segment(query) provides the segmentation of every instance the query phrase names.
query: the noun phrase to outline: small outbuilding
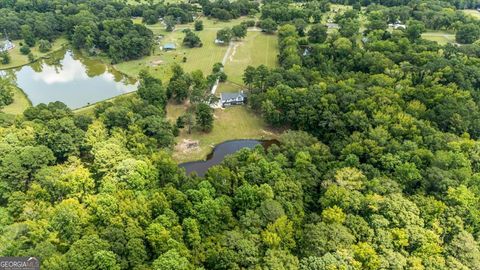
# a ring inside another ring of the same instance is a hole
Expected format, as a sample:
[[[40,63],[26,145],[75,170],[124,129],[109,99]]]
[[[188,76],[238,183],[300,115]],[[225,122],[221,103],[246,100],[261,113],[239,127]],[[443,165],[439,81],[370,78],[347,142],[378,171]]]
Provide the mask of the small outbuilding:
[[[339,29],[340,27],[338,24],[334,23],[327,23],[326,25],[328,29]]]
[[[241,105],[245,104],[247,100],[247,98],[246,94],[242,91],[235,93],[226,93],[228,92],[222,93],[220,95],[220,100],[222,107],[225,107],[233,105]]]
[[[166,51],[176,50],[176,45],[173,43],[167,43],[163,45],[163,50]]]

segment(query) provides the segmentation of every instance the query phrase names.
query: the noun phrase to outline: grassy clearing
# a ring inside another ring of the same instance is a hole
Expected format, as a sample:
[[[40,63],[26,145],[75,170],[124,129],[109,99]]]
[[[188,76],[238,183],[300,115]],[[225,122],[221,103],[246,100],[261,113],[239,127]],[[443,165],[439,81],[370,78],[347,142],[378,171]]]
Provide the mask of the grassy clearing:
[[[249,65],[254,66],[265,65],[269,67],[276,67],[277,65],[278,44],[276,35],[269,35],[259,32],[248,32],[247,37],[242,41],[235,43],[225,64],[224,72],[228,75],[228,80],[237,84],[243,84],[242,76],[245,69]]]
[[[221,22],[217,20],[203,19],[204,25],[204,31],[194,32],[199,36],[203,43],[203,47],[199,48],[190,48],[182,46],[182,42],[185,35],[182,30],[188,28],[193,29],[193,23],[187,24],[177,25],[175,31],[166,33],[164,24],[159,23],[146,26],[153,31],[156,36],[163,35],[159,45],[167,43],[173,43],[177,46],[176,50],[167,52],[161,51],[159,46],[155,46],[155,50],[152,55],[136,60],[125,62],[115,65],[118,70],[132,77],[136,77],[141,70],[146,69],[155,76],[165,81],[171,76],[171,67],[173,63],[178,63],[188,72],[196,70],[201,70],[205,75],[210,74],[213,64],[217,62],[221,62],[224,55],[227,50],[228,46],[215,44],[214,41],[218,30],[225,27],[230,27],[251,18],[244,17],[239,19],[228,21],[230,22]],[[141,19],[136,19],[136,23],[141,22]],[[186,62],[182,62],[184,57],[186,57]]]
[[[20,43],[23,43],[23,40],[16,40],[12,42],[15,44],[15,48],[9,51],[11,57],[11,61],[9,64],[5,65],[0,64],[0,69],[8,69],[22,66],[30,63],[28,56],[24,55],[20,53]],[[55,40],[52,44],[52,48],[49,52],[43,53],[39,52],[38,45],[30,49],[35,58],[35,60],[46,57],[50,54],[59,50],[63,48],[68,42],[65,38],[62,37]]]
[[[145,69],[155,76],[163,80],[167,80],[171,75],[171,66],[175,63],[180,64],[186,72],[190,72],[199,69],[205,74],[209,74],[214,63],[221,61],[226,51],[228,46],[221,46],[214,43],[216,35],[216,30],[204,30],[197,33],[204,44],[202,48],[188,48],[181,45],[185,34],[180,31],[177,31],[166,34],[162,40],[161,45],[168,43],[176,43],[177,50],[165,52],[161,51],[158,45],[156,47],[155,52],[150,56],[137,60],[125,62],[115,65],[118,70],[125,73],[130,76],[136,77],[141,70]],[[186,57],[186,62],[182,62],[184,57]]]
[[[238,84],[228,81],[227,81],[223,83],[220,83],[217,89],[218,94],[219,93],[226,92],[237,92],[245,88],[243,85],[244,84]]]
[[[455,34],[449,32],[441,31],[430,31],[422,34],[422,38],[427,39],[425,40],[435,41],[440,44],[442,45],[455,42]]]
[[[467,10],[462,10],[464,13],[478,20],[480,20],[480,11],[479,11],[472,9],[465,9]]]
[[[196,150],[186,152],[174,151],[173,157],[178,163],[204,159],[211,151],[215,145],[227,140],[240,139],[265,139],[276,138],[278,133],[272,130],[268,129],[265,123],[261,118],[250,111],[244,106],[236,106],[228,108],[215,110],[215,118],[213,130],[207,134],[202,132],[194,131],[190,134],[183,130],[178,138],[176,138],[177,143],[181,142],[185,139],[194,140],[198,140],[200,148]],[[177,114],[184,109],[183,105],[170,105],[168,113],[173,118],[173,114]]]
[[[17,115],[22,114],[27,108],[31,106],[31,102],[21,89],[15,86],[12,86],[11,89],[13,91],[14,95],[14,99],[13,103],[9,105],[4,107],[1,111],[8,114]]]

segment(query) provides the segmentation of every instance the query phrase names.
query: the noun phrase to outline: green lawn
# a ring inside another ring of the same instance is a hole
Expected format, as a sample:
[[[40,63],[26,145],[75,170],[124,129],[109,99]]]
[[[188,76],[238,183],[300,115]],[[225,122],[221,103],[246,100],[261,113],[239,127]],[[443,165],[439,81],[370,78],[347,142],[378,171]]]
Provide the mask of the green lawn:
[[[20,53],[20,45],[18,45],[24,41],[22,40],[16,40],[12,42],[15,44],[15,48],[9,51],[11,57],[11,61],[9,64],[5,65],[0,64],[0,69],[6,69],[18,67],[28,64],[30,62],[27,56]],[[63,48],[68,42],[65,38],[62,37],[55,40],[52,44],[52,48],[49,52],[43,53],[39,52],[38,45],[30,49],[35,58],[37,59],[48,56],[51,53],[59,50]]]
[[[221,61],[228,47],[215,44],[216,30],[205,30],[197,33],[204,44],[202,48],[189,48],[181,46],[185,34],[180,31],[171,32],[165,35],[161,42],[162,45],[166,43],[176,43],[177,50],[165,52],[161,51],[158,46],[152,55],[137,60],[125,62],[115,65],[118,70],[125,73],[130,76],[136,77],[141,69],[146,69],[155,76],[163,80],[167,80],[170,76],[172,63],[177,63],[181,65],[185,71],[190,72],[199,69],[206,75],[210,73],[214,63]],[[186,57],[186,63],[182,62],[184,57]]]
[[[455,34],[449,32],[441,31],[430,31],[422,34],[422,38],[427,39],[425,40],[435,41],[440,44],[442,45],[455,42]]]
[[[187,134],[186,130],[182,130],[180,136],[175,139],[179,145],[184,139],[198,141],[200,148],[189,151],[181,151],[178,146],[173,153],[173,157],[178,163],[204,159],[211,151],[215,145],[227,140],[240,139],[265,139],[276,138],[278,133],[268,128],[263,120],[244,106],[235,106],[224,109],[215,109],[215,117],[213,130],[209,133],[205,133],[193,130],[192,134]],[[172,115],[180,115],[184,109],[184,105],[168,105],[167,110],[170,119],[175,117]]]
[[[278,62],[277,61],[278,48],[277,37],[276,35],[268,35],[261,32],[248,32],[247,37],[239,42],[235,42],[229,56],[226,61],[224,70],[228,77],[228,81],[238,84],[243,84],[242,76],[245,69],[248,65],[256,67],[263,64],[269,67],[276,67]]]
[[[166,32],[163,25],[161,23],[146,26],[153,31],[156,36],[161,35],[165,36],[160,40],[160,45],[167,43],[176,43],[177,49],[173,51],[165,52],[160,50],[159,46],[156,46],[153,54],[149,56],[136,60],[123,62],[115,66],[118,70],[130,76],[136,77],[141,70],[146,69],[155,76],[165,81],[170,77],[172,64],[177,63],[181,65],[185,71],[190,72],[198,69],[202,71],[205,75],[210,74],[213,64],[217,62],[221,62],[228,46],[224,45],[218,45],[214,43],[217,31],[224,27],[236,25],[242,21],[250,19],[246,17],[230,21],[228,22],[221,22],[204,18],[204,31],[195,32],[200,38],[203,43],[203,47],[199,48],[190,48],[182,46],[182,42],[185,35],[181,30],[187,28],[193,29],[193,23],[180,25],[177,25],[174,32]],[[137,18],[136,21],[138,24],[142,20]],[[182,62],[184,57],[186,57],[186,63]]]
[[[467,10],[462,10],[465,14],[469,15],[478,20],[480,20],[480,12],[476,10],[472,9],[465,9]]]
[[[218,94],[219,93],[226,92],[237,92],[245,88],[243,85],[243,82],[242,84],[238,84],[228,81],[227,81],[223,83],[220,83],[217,89]]]
[[[27,108],[31,106],[31,102],[30,101],[20,88],[16,87],[17,86],[12,86],[11,89],[13,91],[14,95],[14,99],[13,103],[7,106],[2,109],[2,112],[9,114],[16,115],[22,114]]]

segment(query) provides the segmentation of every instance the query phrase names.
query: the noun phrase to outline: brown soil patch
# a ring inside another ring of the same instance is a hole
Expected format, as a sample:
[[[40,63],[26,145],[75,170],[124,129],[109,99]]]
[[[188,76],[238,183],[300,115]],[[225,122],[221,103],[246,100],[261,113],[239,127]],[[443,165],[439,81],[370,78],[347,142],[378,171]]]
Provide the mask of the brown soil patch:
[[[197,140],[183,139],[183,141],[175,146],[175,149],[177,152],[184,153],[192,152],[200,150],[199,141]]]

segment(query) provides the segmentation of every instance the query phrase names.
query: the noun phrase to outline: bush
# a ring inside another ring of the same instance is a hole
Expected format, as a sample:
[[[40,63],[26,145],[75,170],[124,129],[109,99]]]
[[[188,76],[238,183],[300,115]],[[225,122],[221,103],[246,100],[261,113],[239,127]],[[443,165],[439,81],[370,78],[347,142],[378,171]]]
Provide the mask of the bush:
[[[29,62],[33,62],[35,59],[34,55],[30,52],[28,55],[28,58]]]
[[[204,26],[203,27],[203,22],[204,21],[199,20],[195,21],[194,27],[195,31],[199,31],[203,30]]]
[[[47,40],[41,40],[37,43],[39,43],[39,51],[43,53],[50,51],[52,47],[51,43]]]
[[[0,77],[0,108],[2,107],[10,104],[13,103],[13,93],[10,89],[9,82],[8,83],[6,79],[1,79]]]
[[[11,59],[9,54],[7,53],[9,52],[4,52],[0,54],[1,62],[1,63],[5,65],[10,63]]]
[[[241,24],[245,25],[247,27],[254,27],[255,25],[255,21],[253,20],[248,20],[241,23]]]
[[[20,52],[24,55],[28,55],[31,51],[28,45],[24,45],[20,48]]]

